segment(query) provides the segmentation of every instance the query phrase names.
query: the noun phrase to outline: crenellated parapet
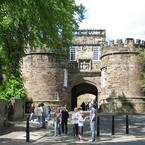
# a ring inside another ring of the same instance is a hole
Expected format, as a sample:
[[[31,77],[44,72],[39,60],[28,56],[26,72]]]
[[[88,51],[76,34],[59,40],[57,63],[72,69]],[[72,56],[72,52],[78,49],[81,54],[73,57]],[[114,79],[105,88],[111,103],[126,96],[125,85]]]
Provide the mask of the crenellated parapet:
[[[32,46],[28,44],[27,44],[23,47],[25,47],[25,55],[29,55],[33,54],[31,55],[36,54],[48,54],[52,53],[51,49],[45,46],[44,48],[44,45],[42,49],[42,47],[35,46]]]
[[[134,40],[133,38],[127,38],[124,40],[122,39],[110,40],[108,44],[108,42],[105,43],[105,47],[121,47],[119,46],[126,47],[130,47],[128,48],[133,47],[145,47],[145,40],[142,40],[138,39]]]
[[[126,38],[125,40],[121,39],[113,40],[110,41],[105,43],[103,48],[102,49],[102,57],[103,57],[110,54],[121,53],[137,53],[137,49],[140,48],[145,48],[145,40],[142,40],[138,39],[134,40],[133,38]]]

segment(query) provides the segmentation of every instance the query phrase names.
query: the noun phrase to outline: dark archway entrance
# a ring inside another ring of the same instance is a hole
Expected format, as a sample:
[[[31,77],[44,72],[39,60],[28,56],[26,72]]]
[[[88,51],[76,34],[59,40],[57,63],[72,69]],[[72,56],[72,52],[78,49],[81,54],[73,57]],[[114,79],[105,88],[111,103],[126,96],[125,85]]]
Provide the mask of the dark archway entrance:
[[[98,103],[98,91],[96,87],[96,86],[93,85],[88,83],[81,83],[83,84],[79,84],[73,87],[71,91],[71,110],[73,110],[76,106],[77,108],[77,97],[84,94],[89,93],[87,94],[92,94],[96,96],[96,100]]]

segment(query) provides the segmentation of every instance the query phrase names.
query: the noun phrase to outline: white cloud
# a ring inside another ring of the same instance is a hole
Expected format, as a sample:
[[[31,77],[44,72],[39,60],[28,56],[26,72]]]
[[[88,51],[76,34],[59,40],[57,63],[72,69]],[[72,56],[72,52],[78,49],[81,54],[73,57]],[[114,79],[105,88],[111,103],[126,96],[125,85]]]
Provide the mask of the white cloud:
[[[145,4],[145,0],[76,0],[76,4],[82,3],[86,8],[87,9],[86,18],[80,25],[81,30],[82,29],[106,29],[107,37],[114,39],[128,38],[129,37],[137,39],[145,39],[145,7],[144,9]]]

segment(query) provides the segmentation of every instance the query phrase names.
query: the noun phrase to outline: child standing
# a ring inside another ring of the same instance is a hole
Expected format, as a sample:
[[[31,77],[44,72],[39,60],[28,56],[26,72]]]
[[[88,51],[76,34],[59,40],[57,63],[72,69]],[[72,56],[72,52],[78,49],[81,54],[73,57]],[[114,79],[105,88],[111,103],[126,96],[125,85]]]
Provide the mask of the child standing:
[[[78,123],[79,133],[78,138],[79,136],[79,140],[82,140],[83,134],[84,123],[86,119],[86,117],[84,117],[84,114],[82,110],[81,110],[79,114]]]

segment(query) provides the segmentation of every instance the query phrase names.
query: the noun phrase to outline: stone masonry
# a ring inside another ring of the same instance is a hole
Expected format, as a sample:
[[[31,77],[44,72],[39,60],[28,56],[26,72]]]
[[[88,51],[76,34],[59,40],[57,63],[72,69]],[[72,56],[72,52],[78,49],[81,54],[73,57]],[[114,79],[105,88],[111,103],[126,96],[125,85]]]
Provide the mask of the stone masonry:
[[[47,53],[39,49],[31,49],[27,52],[25,57],[23,58],[22,69],[22,75],[24,80],[24,84],[27,92],[28,98],[32,99],[36,103],[44,102],[52,106],[56,106],[67,105],[70,109],[74,102],[72,101],[77,101],[77,96],[87,93],[95,95],[98,103],[98,107],[102,109],[102,111],[107,112],[142,112],[145,110],[145,106],[144,97],[141,92],[139,83],[140,81],[140,68],[139,64],[137,60],[137,50],[140,46],[145,47],[144,43],[140,43],[140,45],[132,39],[126,39],[126,42],[122,42],[122,40],[113,41],[108,44],[106,42],[106,30],[77,30],[74,35],[72,48],[71,46],[70,51],[70,60],[66,60],[62,62],[55,54]]]
[[[27,91],[28,99],[32,99],[32,101],[36,103],[40,103],[43,102],[53,106],[61,104],[62,96],[62,87],[60,86],[63,86],[63,64],[61,64],[59,60],[55,57],[57,56],[51,54],[42,52],[42,50],[40,51],[36,51],[32,50],[34,51],[28,51],[26,55],[23,59],[22,70],[22,74],[26,91]]]
[[[140,90],[140,84],[139,86],[140,78],[140,66],[138,62],[137,55],[137,47],[135,47],[135,44],[133,39],[126,39],[126,44],[123,43],[123,42],[115,44],[114,43],[107,46],[103,48],[102,52],[101,61],[101,69],[104,70],[105,74],[106,77],[104,77],[105,81],[104,80],[105,84],[102,88],[101,97],[101,99],[107,100],[109,104],[113,103],[115,104],[113,109],[115,109],[121,112],[124,108],[127,112],[143,112],[145,108],[144,107],[144,97]]]

